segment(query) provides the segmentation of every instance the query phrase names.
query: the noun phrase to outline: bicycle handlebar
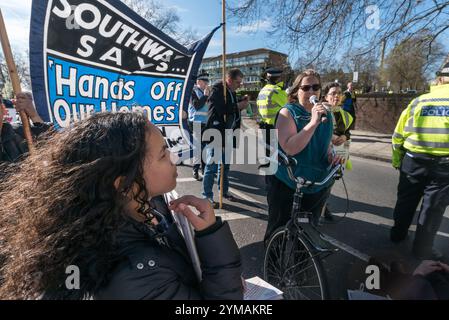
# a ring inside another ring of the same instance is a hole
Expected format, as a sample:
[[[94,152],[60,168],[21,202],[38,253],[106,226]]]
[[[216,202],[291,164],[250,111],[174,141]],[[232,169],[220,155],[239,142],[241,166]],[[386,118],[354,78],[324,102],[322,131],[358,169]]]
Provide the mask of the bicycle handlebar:
[[[288,156],[279,150],[278,151],[278,155],[282,163],[287,166],[292,166],[297,165],[297,160],[295,158],[291,157]]]
[[[278,157],[281,163],[287,167],[287,171],[289,176],[291,180],[295,181],[297,185],[306,186],[306,187],[315,186],[320,186],[324,185],[332,178],[337,175],[342,175],[341,170],[343,166],[341,164],[337,164],[323,180],[319,182],[315,182],[307,180],[301,177],[294,176],[292,167],[297,165],[297,160],[292,157],[288,156],[279,150],[278,151]]]

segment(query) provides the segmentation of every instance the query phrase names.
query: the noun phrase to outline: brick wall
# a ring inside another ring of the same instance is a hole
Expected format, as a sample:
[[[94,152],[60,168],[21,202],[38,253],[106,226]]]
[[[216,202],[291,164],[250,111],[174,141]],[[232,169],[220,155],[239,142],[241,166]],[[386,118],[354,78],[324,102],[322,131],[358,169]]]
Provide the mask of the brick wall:
[[[357,96],[357,103],[358,107],[356,115],[356,130],[361,130],[388,134],[392,134],[401,113],[416,96],[416,95],[395,94],[387,95],[369,95],[366,94]],[[256,101],[250,101],[255,120],[258,118],[258,114]]]
[[[363,130],[388,134],[392,134],[401,113],[416,96],[414,95],[403,95],[393,94],[391,95],[376,95],[378,96],[370,95],[363,95],[357,96],[357,104],[358,108],[356,114],[357,117],[356,122],[356,130]]]

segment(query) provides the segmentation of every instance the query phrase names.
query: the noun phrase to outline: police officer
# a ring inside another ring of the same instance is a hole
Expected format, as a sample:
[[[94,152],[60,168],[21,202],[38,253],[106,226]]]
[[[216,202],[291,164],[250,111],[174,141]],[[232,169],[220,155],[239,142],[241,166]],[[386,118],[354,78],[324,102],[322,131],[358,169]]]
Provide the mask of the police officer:
[[[261,120],[259,124],[260,129],[265,129],[265,142],[268,146],[270,143],[270,129],[275,129],[274,125],[277,113],[288,102],[287,93],[283,89],[284,83],[280,81],[282,70],[275,68],[270,68],[266,70],[267,83],[258,94],[257,102],[258,110],[261,117]],[[266,148],[266,157],[270,156],[269,148]]]
[[[199,175],[199,169],[201,165],[202,173],[204,173],[205,164],[202,158],[202,152],[204,148],[204,144],[201,138],[207,122],[208,114],[208,104],[206,103],[210,95],[209,78],[207,73],[202,73],[197,76],[196,83],[193,89],[188,109],[188,124],[194,140],[200,141],[201,147],[201,152],[195,151],[193,158],[193,176],[197,181],[201,181],[202,179]],[[201,128],[201,133],[196,132],[195,128]]]
[[[411,223],[418,204],[422,200],[413,247],[413,254],[420,259],[442,259],[442,254],[433,248],[433,241],[441,223],[444,212],[449,203],[449,63],[446,63],[437,75],[437,85],[432,87],[430,93],[422,95],[412,101],[402,113],[397,125],[392,139],[393,153],[392,163],[395,168],[400,169],[400,178],[398,188],[397,201],[394,211],[394,225],[391,230],[390,237],[393,242],[399,242],[406,238]]]

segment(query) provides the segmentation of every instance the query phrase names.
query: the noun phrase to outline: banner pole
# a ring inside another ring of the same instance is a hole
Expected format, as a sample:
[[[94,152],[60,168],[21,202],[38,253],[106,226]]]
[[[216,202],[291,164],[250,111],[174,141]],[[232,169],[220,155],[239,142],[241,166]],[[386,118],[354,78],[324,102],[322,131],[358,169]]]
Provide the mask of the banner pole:
[[[226,9],[225,0],[222,0],[222,24],[223,22],[222,37],[223,50],[222,59],[222,71],[224,101],[226,106],[227,100],[226,71]],[[222,148],[222,158],[220,162],[220,184],[219,205],[219,209],[222,209],[223,195],[223,190],[224,168],[223,159],[225,148]],[[224,120],[226,124],[226,115],[224,115]]]
[[[3,18],[1,8],[0,10],[0,38],[2,46],[3,51],[7,65],[10,78],[12,83],[14,94],[17,96],[18,93],[22,92],[20,81],[17,72],[16,66],[13,57],[10,45]],[[19,114],[23,125],[23,129],[24,135],[28,145],[30,155],[34,150],[32,139],[31,131],[28,116],[23,110]]]

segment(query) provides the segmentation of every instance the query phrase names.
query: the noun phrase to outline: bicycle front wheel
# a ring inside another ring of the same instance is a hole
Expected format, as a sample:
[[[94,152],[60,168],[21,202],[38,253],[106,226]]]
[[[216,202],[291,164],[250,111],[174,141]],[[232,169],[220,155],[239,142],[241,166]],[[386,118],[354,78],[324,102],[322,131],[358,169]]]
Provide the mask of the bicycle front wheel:
[[[275,232],[270,239],[265,253],[264,262],[264,279],[284,292],[284,299],[289,300],[323,300],[328,299],[327,287],[327,283],[319,255],[309,244],[307,240],[297,231],[292,232],[283,226]]]

